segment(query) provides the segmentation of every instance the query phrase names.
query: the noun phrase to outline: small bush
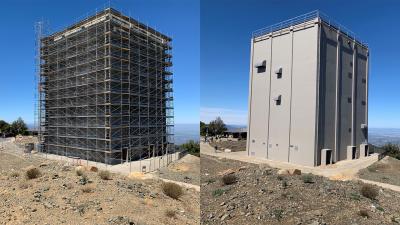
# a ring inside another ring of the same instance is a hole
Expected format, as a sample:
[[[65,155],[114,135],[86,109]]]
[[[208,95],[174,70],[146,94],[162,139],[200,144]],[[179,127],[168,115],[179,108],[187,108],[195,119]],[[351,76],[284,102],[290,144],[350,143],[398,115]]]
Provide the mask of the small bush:
[[[176,216],[176,211],[175,211],[171,209],[167,209],[165,212],[165,215],[170,218],[175,218]]]
[[[273,214],[275,218],[279,221],[283,218],[283,210],[281,209],[275,209],[274,211],[273,209]]]
[[[83,176],[85,173],[83,168],[79,167],[78,166],[75,170],[76,175],[79,176]]]
[[[311,174],[304,174],[302,177],[303,182],[306,183],[313,183],[315,182],[314,179],[313,175]]]
[[[84,174],[80,177],[79,182],[81,185],[86,185],[89,181],[88,177]]]
[[[359,211],[358,214],[359,215],[366,218],[369,218],[370,216],[368,211],[364,209],[363,209]]]
[[[381,206],[377,206],[376,209],[383,212],[384,210]]]
[[[222,178],[222,181],[224,185],[229,185],[233,184],[237,182],[237,178],[236,175],[232,174],[226,174],[228,175],[224,175]]]
[[[90,186],[86,186],[81,189],[83,193],[90,193],[94,192],[94,188]]]
[[[374,186],[370,184],[364,184],[361,189],[361,193],[364,197],[374,200],[378,195],[378,189]]]
[[[221,196],[225,191],[221,189],[217,189],[213,191],[212,195],[215,197]]]
[[[355,193],[351,193],[350,195],[350,199],[360,201],[361,199],[360,195]]]
[[[41,174],[40,170],[38,168],[34,167],[29,167],[26,171],[25,175],[27,179],[33,179],[38,178]]]
[[[16,178],[20,176],[19,172],[15,171],[12,171],[9,175],[9,177],[14,178]]]
[[[103,170],[102,170],[98,172],[99,177],[103,180],[109,180],[111,179],[111,175],[109,171]]]
[[[277,179],[281,181],[284,180],[284,176],[283,175],[279,175],[278,174]]]
[[[183,195],[183,191],[181,186],[177,184],[168,182],[166,182],[162,184],[162,189],[164,193],[165,194],[170,197],[177,200],[181,196]]]
[[[282,183],[282,187],[285,189],[289,186],[287,181],[285,180],[283,180]]]

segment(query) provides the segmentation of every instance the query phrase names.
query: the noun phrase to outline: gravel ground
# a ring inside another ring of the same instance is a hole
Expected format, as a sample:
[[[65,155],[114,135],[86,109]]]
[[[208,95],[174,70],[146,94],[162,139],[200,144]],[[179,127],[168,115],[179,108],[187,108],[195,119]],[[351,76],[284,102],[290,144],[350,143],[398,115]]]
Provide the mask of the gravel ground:
[[[217,146],[219,150],[220,149],[229,149],[233,152],[242,151],[246,151],[246,140],[233,141],[230,140],[226,141],[213,142],[209,144],[214,147]]]
[[[200,185],[200,157],[195,156],[188,154],[178,161],[173,162],[167,167],[162,168],[155,173],[161,178],[182,182],[196,185]]]
[[[360,225],[369,224],[400,224],[400,193],[384,189],[379,189],[379,194],[375,201],[363,196],[359,191],[364,184],[353,181],[331,181],[323,177],[308,175],[277,175],[277,169],[231,160],[201,155],[201,224],[208,224],[308,224],[312,225],[323,224],[356,224]],[[229,185],[224,185],[221,180],[220,172],[233,172],[237,179],[236,183]]]
[[[160,220],[164,224],[198,224],[200,212],[199,193],[191,189],[184,189],[183,194],[177,201],[165,195],[161,189],[162,182],[158,180],[134,180],[118,174],[111,174],[111,180],[102,180],[96,172],[85,171],[86,179],[76,175],[75,168],[63,164],[57,161],[46,160],[33,155],[29,158],[18,154],[15,144],[9,144],[6,149],[0,152],[0,224],[137,224],[160,224]],[[29,180],[24,176],[25,167],[35,165],[41,172],[41,177]]]
[[[400,160],[387,156],[381,160],[362,170],[358,173],[358,176],[363,179],[368,180],[380,182],[395,185],[400,186]]]

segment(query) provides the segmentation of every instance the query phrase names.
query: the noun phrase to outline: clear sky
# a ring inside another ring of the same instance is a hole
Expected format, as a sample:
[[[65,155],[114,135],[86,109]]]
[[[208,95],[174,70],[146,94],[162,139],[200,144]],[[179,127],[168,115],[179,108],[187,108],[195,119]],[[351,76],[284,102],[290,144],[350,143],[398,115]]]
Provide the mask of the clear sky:
[[[250,46],[251,32],[261,28],[318,9],[356,33],[359,38],[368,43],[370,50],[369,111],[369,127],[400,128],[400,56],[400,1],[377,0],[366,0],[362,1],[354,0],[305,0],[301,1],[277,0],[250,0],[244,1],[222,0],[201,0],[201,102],[201,119],[207,121],[220,114],[226,123],[245,125],[247,121],[247,112]]]
[[[28,123],[33,123],[34,89],[34,61],[35,45],[34,23],[42,19],[49,21],[51,28],[61,28],[71,24],[91,12],[95,12],[96,8],[103,9],[105,4],[109,4],[108,0],[68,0],[63,1],[45,0],[2,0],[1,5],[2,11],[0,15],[0,69],[0,119],[11,122],[20,116]],[[198,123],[199,117],[200,86],[199,77],[199,63],[200,51],[199,47],[200,37],[200,14],[198,1],[182,0],[129,0],[112,0],[111,5],[136,19],[172,37],[173,43],[175,123]]]

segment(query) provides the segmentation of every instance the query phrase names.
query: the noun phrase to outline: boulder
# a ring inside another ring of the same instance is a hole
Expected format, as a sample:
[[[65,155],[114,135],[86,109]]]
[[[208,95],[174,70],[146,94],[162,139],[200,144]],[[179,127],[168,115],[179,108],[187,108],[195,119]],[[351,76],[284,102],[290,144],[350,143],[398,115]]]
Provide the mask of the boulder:
[[[289,169],[287,170],[290,175],[301,175],[301,170],[297,169]]]
[[[289,175],[289,174],[288,170],[284,169],[280,169],[277,173],[279,175]]]

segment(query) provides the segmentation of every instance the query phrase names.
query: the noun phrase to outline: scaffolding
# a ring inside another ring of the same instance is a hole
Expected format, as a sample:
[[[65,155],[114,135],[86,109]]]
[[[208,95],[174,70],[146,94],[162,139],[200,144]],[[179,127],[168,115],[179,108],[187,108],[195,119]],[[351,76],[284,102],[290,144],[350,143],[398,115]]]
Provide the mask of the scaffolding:
[[[40,70],[38,77],[37,115],[40,152],[78,158],[109,164],[117,164],[167,155],[175,151],[173,135],[174,122],[172,56],[172,39],[112,8],[107,8],[61,31],[46,36],[40,35],[41,25],[36,28],[39,40],[40,58],[37,63]]]

